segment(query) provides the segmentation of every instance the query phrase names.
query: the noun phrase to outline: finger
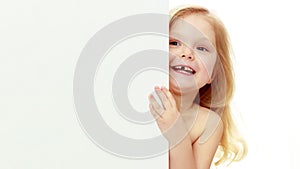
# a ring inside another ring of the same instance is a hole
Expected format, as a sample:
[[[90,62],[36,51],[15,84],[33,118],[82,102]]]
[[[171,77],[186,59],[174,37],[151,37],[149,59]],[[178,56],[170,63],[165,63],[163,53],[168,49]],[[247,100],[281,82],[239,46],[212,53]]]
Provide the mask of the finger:
[[[162,90],[165,94],[167,98],[172,106],[176,106],[176,102],[173,96],[169,90],[165,87],[162,87]]]
[[[162,114],[162,113],[164,110],[164,108],[159,105],[151,93],[149,96],[149,101],[155,111],[161,114]]]
[[[155,91],[151,93],[154,98],[159,105],[163,108],[164,108],[163,104],[157,93]]]
[[[149,104],[149,108],[151,113],[154,118],[154,119],[158,120],[156,119],[162,118],[162,117],[159,113],[155,111],[152,105],[153,104]]]
[[[155,91],[162,103],[165,109],[169,109],[171,106],[171,105],[168,99],[167,98],[167,97],[164,92],[160,89],[156,89]]]

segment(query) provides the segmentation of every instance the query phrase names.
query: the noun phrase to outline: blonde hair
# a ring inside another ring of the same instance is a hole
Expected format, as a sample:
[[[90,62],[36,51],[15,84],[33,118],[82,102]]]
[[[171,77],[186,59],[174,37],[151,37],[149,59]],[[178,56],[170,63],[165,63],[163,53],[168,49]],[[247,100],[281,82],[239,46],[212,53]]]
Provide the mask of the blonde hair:
[[[231,61],[230,57],[230,53],[231,47],[229,41],[229,37],[224,25],[217,17],[213,15],[206,9],[202,7],[191,5],[185,5],[173,9],[170,12],[171,18],[170,16],[169,29],[173,25],[175,21],[179,18],[183,19],[185,17],[192,14],[199,14],[203,16],[209,22],[213,29],[215,34],[215,45],[218,57],[216,62],[212,76],[212,80],[210,84],[207,84],[200,89],[199,88],[200,101],[199,105],[208,108],[214,111],[220,115],[224,126],[223,136],[222,136],[216,156],[218,159],[215,163],[216,166],[222,163],[229,162],[229,164],[234,161],[238,161],[242,159],[247,153],[247,147],[246,143],[239,133],[234,122],[231,114],[230,105],[231,99],[233,94],[234,86],[233,70]]]

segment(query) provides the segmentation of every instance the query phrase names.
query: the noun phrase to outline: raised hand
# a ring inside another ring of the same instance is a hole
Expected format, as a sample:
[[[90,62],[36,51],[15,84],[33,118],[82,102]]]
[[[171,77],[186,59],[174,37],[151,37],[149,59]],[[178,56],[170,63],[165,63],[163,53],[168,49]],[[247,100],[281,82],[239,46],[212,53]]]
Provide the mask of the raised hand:
[[[149,107],[150,111],[156,120],[158,126],[161,131],[166,139],[170,142],[168,143],[174,144],[178,143],[187,134],[184,123],[177,108],[176,102],[173,96],[169,90],[165,87],[159,87],[157,86],[154,88],[157,95],[161,102],[161,106],[159,103],[160,102],[156,100],[152,94],[149,95]]]

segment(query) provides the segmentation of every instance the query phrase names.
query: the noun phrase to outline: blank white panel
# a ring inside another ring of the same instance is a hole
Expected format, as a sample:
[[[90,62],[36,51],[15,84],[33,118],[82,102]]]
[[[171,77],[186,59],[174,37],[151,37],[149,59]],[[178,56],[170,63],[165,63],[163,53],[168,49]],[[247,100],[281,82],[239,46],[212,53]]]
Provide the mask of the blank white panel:
[[[118,157],[104,151],[94,144],[82,129],[77,118],[73,97],[72,86],[76,64],[82,50],[89,40],[102,28],[119,19],[136,14],[153,13],[168,14],[168,1],[154,0],[150,1],[142,0],[130,0],[126,1],[120,0],[101,1],[67,0],[62,1],[56,0],[26,1],[18,0],[0,1],[0,43],[1,47],[0,54],[0,74],[1,78],[0,97],[0,168],[13,169],[80,169],[84,168],[95,169],[103,168],[164,169],[168,167],[168,154],[147,159],[135,160]],[[98,71],[95,77],[95,101],[101,100],[101,92],[109,94],[109,90],[101,91],[101,79],[99,76],[105,77],[102,85],[110,85],[111,77],[119,64],[132,54],[143,50],[154,49],[168,51],[168,39],[160,35],[141,35],[129,38],[116,45],[107,55],[108,59],[104,60],[103,65],[109,73]],[[154,70],[138,74],[132,80],[128,90],[128,97],[133,107],[144,111],[148,94],[152,85],[156,83],[167,86],[169,81],[166,75]],[[155,123],[145,125],[133,124],[114,113],[108,114],[113,110],[108,103],[103,118],[110,124],[114,131],[131,138],[142,138],[146,139],[158,135]],[[168,29],[167,21],[164,26]],[[165,70],[169,69],[167,63]],[[123,31],[121,26],[118,30]],[[97,102],[98,106],[102,104]]]

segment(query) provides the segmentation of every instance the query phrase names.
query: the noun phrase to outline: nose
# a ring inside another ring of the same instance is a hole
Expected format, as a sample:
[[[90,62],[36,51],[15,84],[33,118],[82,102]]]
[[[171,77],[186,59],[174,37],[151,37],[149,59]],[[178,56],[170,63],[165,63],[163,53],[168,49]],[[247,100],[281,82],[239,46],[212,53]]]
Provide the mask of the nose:
[[[182,50],[180,57],[184,59],[190,60],[194,60],[193,52],[192,51],[189,47],[185,46],[184,47],[183,45]]]

